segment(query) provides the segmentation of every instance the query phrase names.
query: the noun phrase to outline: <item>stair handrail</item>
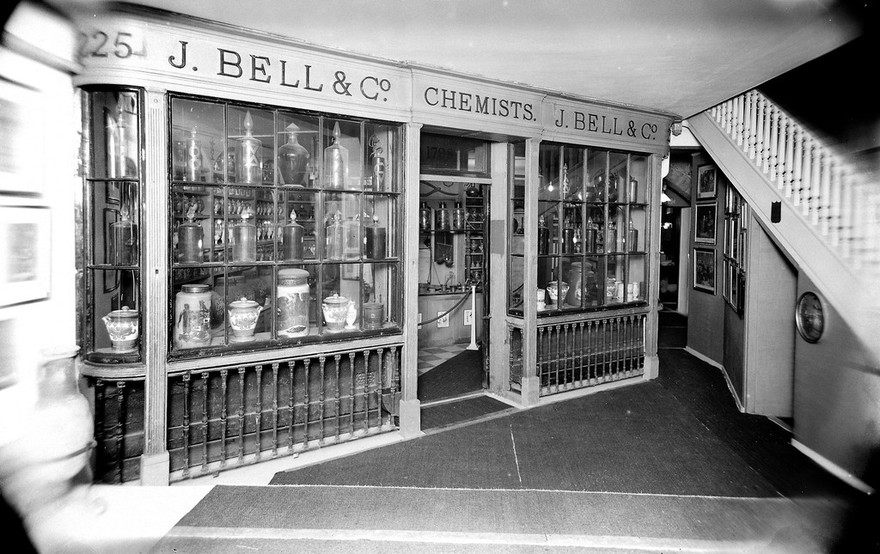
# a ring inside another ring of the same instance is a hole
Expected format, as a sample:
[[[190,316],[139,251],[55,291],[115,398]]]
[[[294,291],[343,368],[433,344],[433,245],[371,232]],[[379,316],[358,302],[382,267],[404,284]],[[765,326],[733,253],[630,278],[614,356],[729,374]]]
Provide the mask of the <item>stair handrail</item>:
[[[868,176],[822,141],[787,112],[758,90],[753,89],[712,107],[708,111],[715,123],[741,148],[785,198],[853,268],[880,274],[880,186],[869,182]]]

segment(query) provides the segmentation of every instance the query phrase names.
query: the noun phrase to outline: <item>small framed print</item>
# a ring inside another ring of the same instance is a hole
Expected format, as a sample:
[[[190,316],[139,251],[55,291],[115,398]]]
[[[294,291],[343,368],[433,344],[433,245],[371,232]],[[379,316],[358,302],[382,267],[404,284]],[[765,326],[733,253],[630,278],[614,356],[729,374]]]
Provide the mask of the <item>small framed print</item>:
[[[694,239],[695,243],[714,245],[716,242],[716,226],[717,209],[716,202],[709,204],[697,204],[695,208],[695,220],[694,231],[695,235]]]
[[[694,266],[693,285],[694,289],[710,293],[714,295],[716,288],[716,253],[714,249],[700,249],[694,248]]]
[[[697,200],[713,199],[716,197],[717,189],[717,168],[713,165],[703,165],[698,168],[697,191]]]
[[[5,260],[5,264],[0,266],[0,306],[6,306],[49,298],[50,288],[50,209],[43,207],[0,206],[0,259]]]

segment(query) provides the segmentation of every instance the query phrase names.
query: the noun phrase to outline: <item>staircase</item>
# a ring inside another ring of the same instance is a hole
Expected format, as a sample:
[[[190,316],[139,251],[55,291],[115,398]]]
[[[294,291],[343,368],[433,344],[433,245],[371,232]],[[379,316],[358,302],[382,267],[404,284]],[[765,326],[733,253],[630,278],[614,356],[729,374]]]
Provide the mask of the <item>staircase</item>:
[[[720,168],[746,200],[762,225],[781,249],[802,272],[813,281],[820,292],[866,345],[879,355],[880,309],[877,291],[880,284],[880,186],[874,176],[850,163],[759,91],[751,90],[688,119],[691,131]],[[780,207],[778,222],[772,221],[772,205],[778,202]]]

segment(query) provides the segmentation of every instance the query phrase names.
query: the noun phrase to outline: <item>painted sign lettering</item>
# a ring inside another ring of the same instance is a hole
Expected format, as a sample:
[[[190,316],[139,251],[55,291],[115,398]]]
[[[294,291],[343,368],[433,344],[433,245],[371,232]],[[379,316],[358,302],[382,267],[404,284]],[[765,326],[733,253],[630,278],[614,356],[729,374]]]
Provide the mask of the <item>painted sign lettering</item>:
[[[508,119],[527,121],[536,121],[533,104],[524,102],[503,98],[430,86],[424,89],[423,96],[425,103],[430,106],[439,108],[479,114]]]
[[[556,128],[604,135],[608,135],[632,139],[657,141],[660,128],[657,123],[647,122],[641,122],[631,119],[611,115],[586,112],[562,108],[557,108],[554,123]]]

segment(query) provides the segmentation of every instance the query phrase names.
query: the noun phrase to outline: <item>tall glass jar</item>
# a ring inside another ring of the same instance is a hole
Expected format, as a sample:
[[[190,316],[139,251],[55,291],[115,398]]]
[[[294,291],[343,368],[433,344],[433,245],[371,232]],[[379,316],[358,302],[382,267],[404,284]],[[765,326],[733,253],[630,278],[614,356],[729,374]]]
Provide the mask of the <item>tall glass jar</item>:
[[[285,131],[288,136],[288,142],[278,147],[277,166],[282,185],[301,187],[306,185],[308,174],[308,168],[310,157],[309,151],[298,142],[297,135],[301,130],[294,122],[287,126]]]
[[[341,133],[338,122],[334,124],[331,145],[324,150],[324,174],[325,188],[334,189],[342,189],[347,188],[349,169],[349,154],[347,149],[340,144]]]
[[[173,342],[176,348],[181,349],[197,348],[209,346],[211,342],[210,330],[211,326],[211,307],[212,297],[210,284],[183,284],[175,299],[175,318]]]
[[[279,269],[276,305],[277,331],[279,336],[289,338],[305,336],[309,334],[310,289],[308,283],[309,272],[305,270],[295,268]]]
[[[242,214],[239,222],[234,226],[233,233],[234,242],[233,247],[233,261],[237,263],[240,262],[252,262],[256,260],[256,229],[251,220],[251,213],[248,207]]]
[[[386,244],[387,232],[386,227],[380,226],[378,216],[374,216],[372,224],[365,226],[365,257],[369,259],[386,259]]]
[[[187,221],[179,225],[178,230],[178,243],[179,257],[178,261],[181,263],[198,263],[202,261],[203,236],[203,230],[201,226],[194,221],[196,206],[190,206],[187,215]]]
[[[111,247],[112,257],[111,264],[125,266],[138,264],[138,227],[130,218],[127,210],[122,210],[120,221],[111,224]]]
[[[290,222],[284,226],[282,233],[282,258],[286,261],[298,261],[302,260],[303,254],[303,234],[304,228],[296,222],[296,212],[292,210],[290,216]]]
[[[341,213],[337,211],[329,220],[326,227],[326,234],[325,255],[327,259],[337,261],[343,259],[343,243],[344,237],[342,219]]]
[[[243,123],[245,130],[245,136],[239,139],[239,157],[237,166],[238,174],[238,182],[246,184],[258,184],[262,183],[262,144],[261,140],[253,136],[253,120],[250,111],[247,111]]]

